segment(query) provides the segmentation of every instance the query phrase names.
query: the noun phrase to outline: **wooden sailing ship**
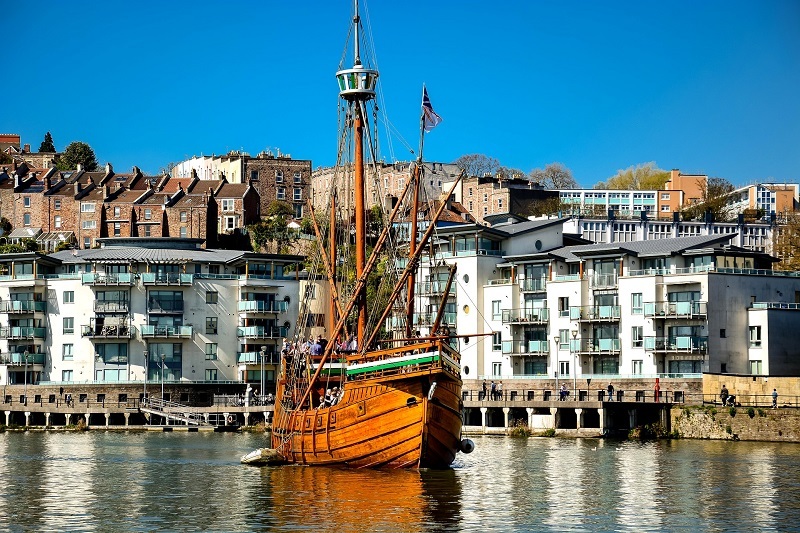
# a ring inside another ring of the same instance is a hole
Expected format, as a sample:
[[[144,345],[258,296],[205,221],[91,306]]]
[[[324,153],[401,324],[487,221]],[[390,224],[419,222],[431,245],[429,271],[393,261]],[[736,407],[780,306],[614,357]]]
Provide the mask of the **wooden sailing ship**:
[[[310,465],[345,465],[355,467],[442,468],[450,466],[458,451],[471,451],[471,442],[461,440],[462,383],[457,339],[441,324],[443,311],[439,311],[425,337],[413,329],[416,271],[446,202],[442,204],[422,237],[418,239],[417,216],[422,167],[421,149],[413,175],[395,206],[381,217],[385,222],[379,230],[367,227],[365,150],[376,163],[373,140],[369,130],[369,106],[375,98],[378,71],[362,63],[360,38],[363,31],[358,11],[358,0],[354,0],[353,35],[353,68],[341,68],[336,74],[340,90],[343,132],[340,155],[334,179],[352,179],[351,214],[345,215],[333,187],[324,225],[310,203],[308,207],[317,235],[319,278],[326,285],[330,298],[325,336],[328,343],[288,343],[282,359],[273,418],[272,446],[286,462]],[[379,262],[398,249],[391,228],[402,206],[411,203],[409,249],[403,248],[404,268],[392,268],[394,276],[382,275],[381,283],[389,282],[391,290],[379,309],[367,301],[368,286],[375,283],[374,272]],[[406,331],[392,335],[383,330],[388,318],[402,313]],[[300,337],[308,326],[302,311],[297,328]],[[353,153],[351,162],[344,164],[342,152]],[[345,270],[352,258],[352,271]],[[423,107],[422,125],[427,124]],[[455,273],[451,268],[449,286]]]

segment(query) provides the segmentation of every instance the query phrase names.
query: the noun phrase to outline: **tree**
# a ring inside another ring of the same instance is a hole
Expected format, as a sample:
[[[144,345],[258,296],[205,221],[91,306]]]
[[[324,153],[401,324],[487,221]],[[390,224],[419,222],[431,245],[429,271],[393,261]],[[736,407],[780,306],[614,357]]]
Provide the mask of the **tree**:
[[[45,135],[44,139],[39,148],[39,153],[46,152],[57,152],[57,151],[54,145],[52,137],[50,132],[48,131]]]
[[[537,183],[549,189],[574,189],[579,187],[579,185],[573,176],[571,170],[559,162],[554,162],[545,166],[544,169],[535,169],[530,172],[528,177],[530,181]]]
[[[67,146],[59,159],[57,166],[61,170],[72,170],[76,169],[78,164],[82,164],[84,171],[95,171],[99,166],[92,148],[86,143],[79,141],[74,141]]]
[[[467,177],[472,176],[476,176],[481,177],[488,173],[494,175],[500,167],[500,163],[497,159],[481,154],[467,154],[459,157],[452,163],[459,167],[465,173]]]
[[[273,201],[267,208],[267,212],[265,218],[257,224],[252,225],[248,227],[248,231],[251,236],[252,245],[254,250],[257,251],[268,248],[270,243],[274,243],[274,251],[281,254],[287,246],[298,238],[296,233],[289,230],[287,221],[293,217],[293,209],[289,203],[282,201]]]
[[[724,178],[714,177],[710,177],[701,188],[701,201],[698,203],[686,208],[682,211],[684,219],[688,220],[704,218],[706,212],[710,212],[716,222],[720,222],[731,221],[734,217],[728,206],[728,201],[730,194],[735,188],[733,184],[728,180]]]
[[[787,214],[786,223],[775,228],[774,247],[773,245],[774,255],[782,259],[780,263],[776,263],[773,268],[777,270],[794,271],[800,270],[800,215],[793,213]]]
[[[645,190],[656,190],[663,189],[664,185],[669,180],[670,172],[657,167],[655,162],[649,162],[629,167],[623,170],[618,170],[617,174],[611,177],[606,182],[600,182],[593,187],[597,189]]]

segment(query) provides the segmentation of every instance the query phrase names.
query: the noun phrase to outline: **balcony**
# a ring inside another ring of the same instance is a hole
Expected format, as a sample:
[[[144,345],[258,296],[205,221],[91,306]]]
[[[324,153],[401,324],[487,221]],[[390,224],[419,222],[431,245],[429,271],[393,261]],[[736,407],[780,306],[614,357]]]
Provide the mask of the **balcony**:
[[[182,314],[184,309],[184,302],[181,300],[172,300],[160,301],[151,299],[148,303],[148,312],[154,314]]]
[[[432,313],[414,313],[414,325],[416,326],[429,327],[433,325],[438,313],[434,312]],[[452,312],[443,312],[440,324],[455,325],[456,321],[456,313]]]
[[[142,325],[140,328],[142,338],[191,338],[193,334],[193,326],[168,326]]]
[[[644,346],[646,350],[657,352],[704,353],[707,351],[708,337],[692,336],[658,337],[647,336],[644,339]]]
[[[98,338],[133,338],[136,332],[136,328],[131,326],[123,325],[83,325],[81,328],[81,337]]]
[[[664,318],[702,318],[707,316],[707,302],[692,301],[688,302],[644,302],[644,315],[647,317]]]
[[[184,286],[193,284],[193,274],[177,273],[142,273],[141,278],[144,285]]]
[[[242,338],[271,339],[276,339],[288,336],[289,327],[283,326],[274,326],[270,327],[266,326],[246,326],[246,327],[237,327],[237,337]]]
[[[46,312],[47,306],[47,301],[23,300],[0,301],[0,313],[17,314],[21,314],[42,313]]]
[[[619,338],[598,338],[596,339],[579,339],[570,341],[570,350],[589,354],[599,354],[620,353],[620,342]]]
[[[282,301],[249,301],[238,301],[238,311],[248,313],[270,313],[274,314],[287,312],[289,306],[288,302]]]
[[[570,320],[587,321],[597,321],[601,322],[608,321],[619,321],[621,314],[621,306],[605,305],[599,306],[570,306]]]
[[[548,341],[544,340],[530,340],[526,341],[522,340],[509,340],[505,341],[502,341],[502,353],[513,355],[544,355],[548,353],[550,348]]]
[[[520,287],[522,292],[544,292],[546,288],[547,279],[542,277],[543,278],[524,278],[520,280]]]
[[[604,274],[595,273],[589,277],[589,284],[590,288],[597,289],[616,288],[618,284],[618,277],[616,273]]]
[[[496,279],[489,279],[486,284],[487,286],[508,285],[513,283],[513,280],[509,278],[500,278]]]
[[[13,326],[11,327],[0,327],[0,339],[21,340],[46,339],[46,328],[40,327],[27,327]]]
[[[510,309],[502,310],[502,323],[507,324],[546,324],[549,319],[549,308],[527,308],[525,309]]]
[[[240,364],[261,364],[261,353],[257,351],[255,352],[237,352],[237,362]],[[267,352],[264,356],[263,364],[269,364],[274,365],[279,364],[280,360],[279,354]]]
[[[135,276],[130,273],[116,273],[112,274],[100,273],[85,273],[81,275],[81,280],[83,285],[102,286],[113,286],[126,285],[130,286],[134,284]]]
[[[441,296],[445,294],[445,290],[447,287],[447,281],[430,281],[428,282],[422,282],[417,284],[417,294],[421,296]],[[455,297],[456,291],[456,283],[452,283],[447,294]]]
[[[25,353],[9,352],[4,353],[0,353],[0,364],[11,366],[25,366],[26,362]],[[46,354],[42,353],[28,353],[27,365],[45,365]]]
[[[94,305],[94,310],[96,313],[113,314],[127,314],[129,311],[129,302],[121,300],[95,300]]]

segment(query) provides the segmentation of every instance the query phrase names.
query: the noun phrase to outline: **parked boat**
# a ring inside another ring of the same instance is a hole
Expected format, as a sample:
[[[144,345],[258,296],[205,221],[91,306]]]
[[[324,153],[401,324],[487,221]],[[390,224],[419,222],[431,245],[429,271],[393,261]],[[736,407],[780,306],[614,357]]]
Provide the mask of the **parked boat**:
[[[310,202],[308,208],[317,236],[317,256],[313,263],[319,266],[319,277],[329,295],[325,340],[305,340],[309,329],[308,310],[315,295],[309,289],[297,327],[298,337],[285,343],[278,380],[271,445],[287,462],[311,465],[345,465],[353,467],[448,468],[459,450],[472,451],[472,442],[461,440],[462,381],[457,338],[441,325],[441,311],[424,337],[413,329],[416,272],[425,247],[434,232],[435,222],[445,205],[444,201],[423,235],[417,240],[417,209],[422,172],[421,152],[411,179],[394,207],[375,218],[383,221],[379,226],[368,221],[366,197],[366,165],[377,162],[374,137],[369,130],[379,72],[361,60],[362,30],[358,1],[354,1],[353,33],[353,68],[341,68],[336,74],[339,85],[343,116],[339,158],[334,180],[352,180],[352,185],[339,190],[352,191],[352,197],[339,200],[334,182],[324,218],[316,214]],[[390,258],[397,249],[391,228],[402,206],[412,204],[410,242],[400,263]],[[439,120],[424,94],[421,134]],[[382,326],[400,314],[405,326],[404,334],[387,333]],[[378,306],[367,298],[368,292],[382,299]],[[381,264],[384,270],[377,280],[375,271]],[[378,289],[379,281],[391,289]]]

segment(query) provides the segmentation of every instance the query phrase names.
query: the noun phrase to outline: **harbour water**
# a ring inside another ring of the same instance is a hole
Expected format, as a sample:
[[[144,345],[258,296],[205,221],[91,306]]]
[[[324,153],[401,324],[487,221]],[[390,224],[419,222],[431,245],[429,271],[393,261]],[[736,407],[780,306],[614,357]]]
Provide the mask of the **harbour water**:
[[[253,468],[238,464],[240,456],[267,443],[264,434],[113,432],[96,431],[80,433],[0,433],[0,531],[313,531],[317,532],[386,531],[779,531],[796,530],[800,521],[800,446],[792,444],[676,440],[646,444],[592,439],[477,437],[475,453],[459,457],[453,469],[445,471],[356,471],[336,468],[280,467]]]

